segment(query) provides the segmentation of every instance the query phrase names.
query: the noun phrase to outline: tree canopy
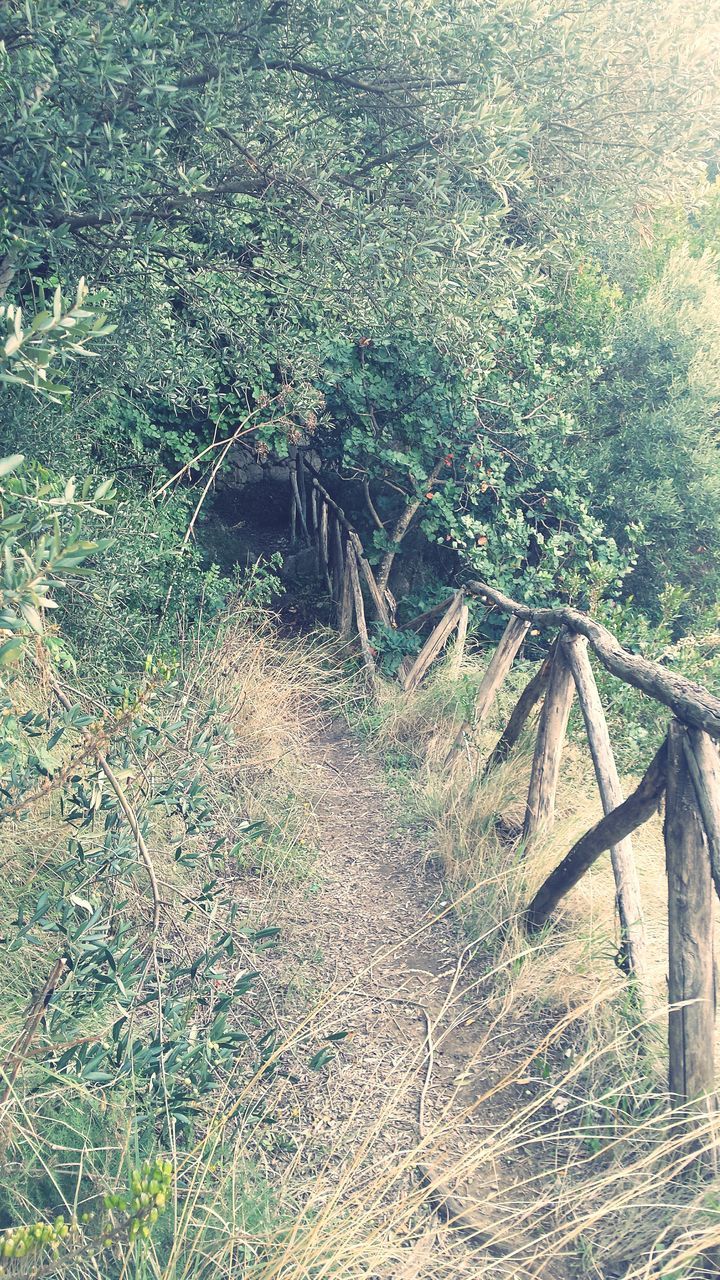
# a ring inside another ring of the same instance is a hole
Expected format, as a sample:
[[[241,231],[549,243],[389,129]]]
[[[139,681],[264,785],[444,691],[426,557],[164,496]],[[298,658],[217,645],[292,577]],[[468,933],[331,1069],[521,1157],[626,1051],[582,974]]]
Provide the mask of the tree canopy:
[[[635,0],[595,0],[562,10],[545,0],[368,6],[224,0],[218,3],[13,0],[3,11],[0,52],[2,95],[0,290],[32,320],[51,289],[87,277],[93,303],[115,326],[94,358],[75,370],[71,405],[42,410],[13,392],[4,423],[8,442],[50,463],[63,456],[70,467],[113,463],[131,487],[187,461],[248,417],[266,445],[284,451],[289,435],[318,435],[329,463],[349,467],[372,488],[385,532],[376,527],[377,556],[387,555],[390,525],[409,510],[426,536],[506,583],[540,574],[540,586],[577,592],[583,574],[609,582],[632,553],[626,508],[603,490],[604,454],[574,442],[594,435],[593,415],[609,411],[602,392],[625,349],[651,340],[636,329],[655,304],[637,302],[635,333],[612,289],[633,292],[657,203],[676,208],[691,200],[714,149],[715,100],[698,44],[704,6],[663,0],[648,27],[646,8]]]

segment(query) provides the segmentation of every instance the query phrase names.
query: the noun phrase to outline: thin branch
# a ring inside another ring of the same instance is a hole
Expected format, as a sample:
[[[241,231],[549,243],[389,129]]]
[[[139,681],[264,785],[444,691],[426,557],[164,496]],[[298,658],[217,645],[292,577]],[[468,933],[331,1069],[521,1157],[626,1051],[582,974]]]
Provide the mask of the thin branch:
[[[368,476],[363,476],[363,488],[366,504],[370,515],[376,527],[380,532],[384,532],[385,527],[374,505],[370,490],[370,482]]]
[[[157,878],[151,858],[137,818],[124,790],[108,761],[100,750],[88,729],[81,726],[80,732],[87,743],[91,746],[100,767],[114,792],[134,837],[140,857],[146,869],[151,889],[153,905],[152,930],[157,933],[160,921],[160,908],[161,904]],[[72,711],[72,704],[65,694],[52,672],[48,672],[48,678],[51,689],[66,711]]]

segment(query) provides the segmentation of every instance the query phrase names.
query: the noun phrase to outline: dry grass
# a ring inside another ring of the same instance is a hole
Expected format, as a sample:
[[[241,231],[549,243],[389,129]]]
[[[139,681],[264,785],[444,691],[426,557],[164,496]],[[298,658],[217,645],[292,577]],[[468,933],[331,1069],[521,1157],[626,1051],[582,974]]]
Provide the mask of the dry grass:
[[[640,1037],[613,956],[616,939],[609,868],[599,866],[569,898],[560,921],[541,942],[529,947],[512,922],[527,895],[599,811],[586,761],[578,747],[568,751],[555,831],[523,865],[515,842],[498,834],[497,818],[518,819],[529,766],[528,746],[479,786],[470,753],[448,777],[438,766],[457,703],[457,688],[439,676],[409,701],[388,688],[377,735],[383,747],[414,762],[403,778],[412,818],[428,827],[430,851],[442,858],[465,929],[484,942],[453,998],[430,1023],[428,1040],[398,1056],[382,1103],[376,1107],[377,1080],[368,1078],[352,1113],[330,1129],[306,1117],[294,1083],[273,1078],[275,1064],[292,1060],[301,1040],[331,1023],[346,994],[337,985],[321,992],[283,1033],[269,1061],[249,1080],[240,1066],[219,1088],[202,1133],[189,1151],[176,1151],[176,1196],[170,1222],[142,1262],[127,1254],[106,1271],[90,1258],[57,1268],[56,1275],[146,1277],[156,1280],[479,1280],[570,1279],[678,1280],[718,1274],[708,1256],[720,1243],[720,1218],[712,1187],[686,1175],[692,1160],[685,1138],[669,1130],[662,1084],[663,902],[660,826],[650,823],[637,847],[656,969],[658,1035]],[[339,682],[334,647],[285,642],[229,618],[218,647],[193,655],[182,696],[199,713],[215,697],[234,732],[234,742],[213,763],[210,782],[218,830],[232,832],[243,821],[265,820],[276,834],[252,893],[237,880],[242,908],[260,922],[279,910],[288,881],[297,879],[313,837],[318,773],[306,746],[313,719],[353,693]],[[130,1095],[102,1105],[95,1092],[36,1073],[32,1096],[18,1096],[8,1143],[38,1149],[49,1117],[64,1109],[53,1140],[78,1159],[113,1170],[121,1183],[134,1155]],[[468,989],[473,991],[467,1055],[453,1087],[432,1095],[424,1139],[411,1127],[404,1143],[389,1149],[385,1133],[394,1114],[416,1114],[419,1086],[432,1083],[433,1053],[468,1021]],[[157,827],[152,848],[169,895],[192,893],[196,882],[171,860],[171,830]],[[26,839],[9,891],[16,892],[24,866],[41,846],[51,858],[58,837],[51,807],[44,809],[33,846]],[[480,1236],[447,1223],[436,1210],[450,1188],[485,1226]],[[358,1119],[366,1095],[376,1108],[370,1128]],[[258,1118],[271,1102],[275,1123],[270,1132]],[[464,677],[471,691],[480,670],[471,664]],[[491,729],[476,746],[480,755],[494,741]],[[99,1157],[90,1148],[101,1133],[106,1145]],[[19,991],[30,974],[13,969]],[[140,892],[132,909],[142,913],[145,900]]]
[[[454,888],[461,893],[473,882],[492,886],[464,909],[468,927],[483,933],[495,923],[512,920],[577,839],[603,815],[591,763],[579,721],[564,753],[553,829],[536,842],[525,859],[517,834],[522,827],[533,746],[532,727],[508,761],[483,778],[483,765],[495,743],[523,679],[520,674],[502,694],[488,722],[475,732],[469,747],[448,771],[443,762],[457,719],[457,689],[441,671],[412,699],[389,687],[377,739],[384,750],[410,746],[417,766],[411,778],[415,806],[430,825],[431,841]],[[619,941],[613,878],[609,855],[604,855],[563,901],[553,929],[551,968],[536,981],[537,954],[533,959],[531,985],[547,1002],[571,1007],[588,998],[602,985],[624,990],[624,979],[616,964]],[[661,812],[633,835],[649,945],[653,1002],[649,1015],[665,1016],[667,948],[667,901]],[[471,689],[478,684],[483,668],[482,659],[465,663],[464,676]],[[637,784],[637,776],[622,779],[626,794]]]
[[[589,1117],[583,1091],[585,1076],[605,1050],[585,1051],[552,1080],[532,1081],[533,1063],[591,1010],[584,1006],[552,1027],[541,1046],[472,1102],[479,1112],[500,1095],[507,1113],[468,1148],[454,1098],[436,1112],[426,1138],[389,1153],[383,1136],[394,1110],[412,1107],[417,1075],[425,1074],[426,1052],[405,1059],[370,1131],[357,1126],[353,1115],[327,1139],[311,1129],[298,1135],[295,1153],[283,1166],[269,1158],[263,1172],[275,1189],[271,1213],[252,1229],[242,1212],[249,1171],[258,1168],[257,1132],[248,1124],[235,1124],[238,1112],[263,1089],[262,1075],[237,1090],[230,1080],[206,1139],[179,1163],[179,1196],[172,1259],[154,1262],[149,1272],[161,1280],[209,1275],[252,1280],[303,1280],[307,1277],[358,1280],[485,1280],[496,1278],[594,1276],[642,1280],[715,1274],[699,1259],[720,1242],[720,1218],[712,1187],[683,1180],[690,1158],[686,1142],[668,1132],[659,1095],[643,1114],[618,1117],[606,1101],[611,1124]],[[437,1218],[437,1204],[447,1196],[448,1186],[460,1188],[464,1207],[483,1228],[473,1234]],[[492,1170],[510,1164],[525,1175],[503,1186],[502,1196],[492,1189]],[[307,1014],[310,1025],[340,993],[335,992]],[[442,1040],[443,1025],[431,1025],[433,1042]],[[417,1176],[420,1168],[431,1169],[431,1184]],[[601,1133],[602,1151],[593,1151],[592,1137]],[[491,1002],[486,1011],[488,1028],[494,1023]],[[521,1091],[522,1103],[509,1107]]]
[[[582,1275],[661,1276],[716,1275],[717,1259],[708,1265],[699,1255],[719,1244],[718,1203],[713,1191],[700,1186],[694,1199],[682,1175],[688,1148],[669,1131],[664,1087],[667,1010],[667,911],[661,815],[654,818],[634,838],[651,958],[651,999],[640,1019],[617,963],[618,935],[612,873],[607,854],[566,898],[554,923],[542,939],[529,945],[515,922],[525,903],[578,837],[602,815],[590,761],[579,731],[565,750],[555,826],[525,857],[519,841],[532,752],[531,733],[506,763],[483,779],[482,768],[522,683],[504,692],[494,713],[450,770],[442,763],[458,719],[458,691],[464,704],[481,677],[483,662],[472,658],[465,666],[460,692],[441,671],[412,699],[388,688],[376,736],[392,759],[401,751],[414,762],[408,780],[415,810],[428,825],[430,849],[441,860],[469,937],[489,937],[488,960],[495,974],[486,1010],[499,1028],[492,1044],[514,1064],[518,1044],[532,1049],[548,1026],[556,1029],[568,1018],[573,1028],[541,1062],[560,1100],[554,1125],[530,1113],[511,1123],[513,1163],[522,1166],[521,1153],[532,1147],[538,1175],[531,1214],[535,1227],[551,1209],[545,1197],[552,1166],[563,1171],[560,1216],[565,1225],[548,1232],[546,1259],[555,1255],[558,1229],[580,1249]],[[623,781],[628,791],[638,780],[628,777]]]

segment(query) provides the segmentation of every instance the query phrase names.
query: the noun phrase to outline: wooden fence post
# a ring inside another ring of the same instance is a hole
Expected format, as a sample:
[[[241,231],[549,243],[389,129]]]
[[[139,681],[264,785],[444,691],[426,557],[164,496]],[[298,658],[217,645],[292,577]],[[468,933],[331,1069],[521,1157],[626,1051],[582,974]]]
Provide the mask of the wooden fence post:
[[[463,603],[459,616],[455,642],[448,669],[448,676],[450,680],[458,680],[465,652],[469,620],[469,609],[466,603]]]
[[[669,986],[669,1089],[673,1107],[684,1112],[680,1125],[694,1128],[699,1118],[706,1117],[711,1131],[702,1137],[701,1161],[714,1167],[716,1155],[713,1130],[716,1112],[714,1089],[715,986],[713,892],[709,853],[700,812],[685,754],[686,727],[675,719],[670,725],[668,743],[666,816],[664,829],[668,886]]]
[[[344,559],[343,575],[339,605],[338,624],[339,635],[343,639],[349,639],[351,633],[353,612],[353,598],[352,579],[350,566],[353,553],[352,547],[346,543]]]
[[[329,508],[322,498],[320,498],[320,514],[318,538],[318,553],[319,567],[327,588],[330,601],[333,597],[333,585],[330,574],[329,562]],[[312,494],[315,498],[315,490]]]
[[[387,604],[378,586],[371,567],[366,559],[360,539],[355,530],[348,530],[348,536],[354,550],[358,566],[364,577],[374,606],[377,618],[390,628],[392,624]]]
[[[340,627],[341,606],[345,576],[345,558],[342,539],[342,528],[337,517],[333,512],[332,519],[332,562],[333,596],[336,605],[338,628]]]
[[[556,642],[553,643],[548,654],[521,693],[509,720],[486,764],[484,773],[488,774],[491,770],[506,760],[512,749],[520,738],[525,726],[536,706],[543,699],[548,683]]]
[[[408,692],[413,691],[418,685],[433,661],[443,648],[457,623],[463,603],[463,596],[460,590],[454,598],[452,604],[426,641],[420,652],[408,668],[401,669],[401,676],[404,689]]]
[[[708,842],[712,875],[716,892],[720,899],[720,763],[717,746],[707,733],[701,730],[688,728],[683,744],[687,763],[691,774]]]
[[[487,715],[503,682],[511,669],[514,660],[525,638],[530,626],[529,622],[518,619],[513,616],[509,621],[484,675],[478,690],[474,707],[474,723],[480,723]]]
[[[540,718],[532,767],[523,832],[523,838],[526,852],[540,831],[551,827],[554,820],[557,785],[564,742],[574,689],[573,678],[561,647],[559,644],[554,651],[546,696]]]
[[[290,544],[293,549],[297,541],[297,505],[294,488],[291,493],[290,524]]]
[[[291,465],[289,469],[289,473],[292,492],[306,543],[309,547],[311,540],[306,517],[304,503],[301,497],[298,481],[298,477],[301,468],[300,455],[298,454],[295,461],[295,465]]]
[[[517,619],[513,616],[509,621],[495,650],[478,689],[473,710],[472,725],[479,725],[488,713],[497,695],[498,691],[509,672],[516,655],[530,627],[530,622]],[[459,728],[444,763],[449,764],[461,749],[464,738],[470,726],[470,722],[466,721]]]
[[[562,639],[561,644],[572,673],[582,712],[604,814],[608,814],[623,803],[624,798],[603,708],[587,652],[587,639],[568,632]],[[639,882],[631,840],[627,838],[612,845],[610,849],[620,923],[621,947],[628,965],[638,984],[640,995],[647,979],[646,939]]]
[[[368,634],[358,568],[358,561],[355,548],[348,542],[347,551],[347,568],[350,580],[355,609],[356,624],[359,637],[369,685],[372,691],[376,693],[376,670]]]
[[[300,501],[300,506],[306,521],[306,528],[308,526],[310,515],[307,491],[306,474],[302,450],[298,447],[295,451],[295,465]]]

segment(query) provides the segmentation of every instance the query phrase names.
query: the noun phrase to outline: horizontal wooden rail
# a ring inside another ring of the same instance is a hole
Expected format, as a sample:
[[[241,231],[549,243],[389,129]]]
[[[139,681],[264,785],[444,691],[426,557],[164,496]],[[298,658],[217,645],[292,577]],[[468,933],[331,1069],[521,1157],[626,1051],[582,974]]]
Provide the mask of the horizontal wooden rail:
[[[608,629],[579,610],[567,605],[553,608],[532,608],[513,600],[481,581],[473,580],[465,584],[465,589],[490,601],[501,611],[529,621],[536,626],[566,627],[571,631],[586,637],[602,665],[613,675],[670,708],[682,722],[709,733],[713,738],[720,739],[720,699],[694,682],[624,648]]]

